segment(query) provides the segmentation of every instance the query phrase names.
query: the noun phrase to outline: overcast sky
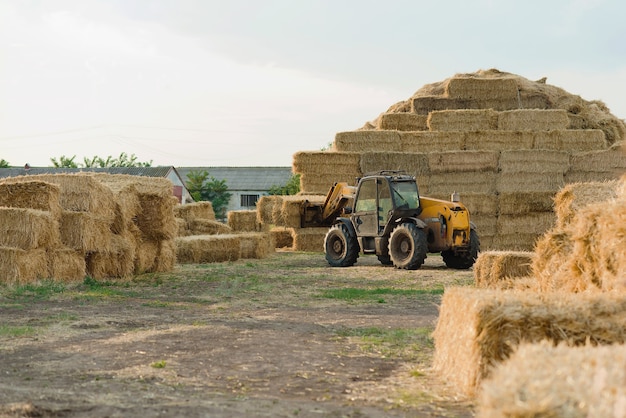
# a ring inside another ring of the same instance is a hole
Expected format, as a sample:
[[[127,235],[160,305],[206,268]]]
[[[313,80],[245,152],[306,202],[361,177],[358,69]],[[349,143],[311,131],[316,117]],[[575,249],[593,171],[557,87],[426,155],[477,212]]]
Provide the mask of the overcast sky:
[[[0,157],[13,165],[51,166],[50,157],[108,157],[125,152],[156,165],[193,166],[290,166],[295,151],[322,149],[332,142],[337,132],[357,129],[397,102],[406,99],[423,86],[462,73],[494,68],[534,80],[546,76],[547,82],[590,100],[603,100],[617,117],[626,118],[626,4],[621,0],[553,0],[549,1],[467,0],[436,1],[403,0],[0,0]]]

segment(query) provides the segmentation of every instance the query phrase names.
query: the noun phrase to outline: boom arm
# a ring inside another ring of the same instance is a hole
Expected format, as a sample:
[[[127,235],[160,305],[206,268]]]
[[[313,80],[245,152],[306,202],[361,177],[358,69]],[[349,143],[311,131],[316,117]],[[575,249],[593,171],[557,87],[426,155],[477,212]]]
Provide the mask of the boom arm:
[[[355,195],[356,187],[350,186],[344,182],[336,182],[331,188],[328,193],[322,209],[321,219],[322,223],[332,222],[341,212],[347,204],[348,200],[353,199]]]

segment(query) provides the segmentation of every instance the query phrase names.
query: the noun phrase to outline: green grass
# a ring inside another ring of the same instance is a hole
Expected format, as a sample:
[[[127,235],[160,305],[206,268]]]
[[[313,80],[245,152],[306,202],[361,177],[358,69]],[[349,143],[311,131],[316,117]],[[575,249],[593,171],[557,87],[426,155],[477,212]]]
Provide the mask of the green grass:
[[[37,283],[32,283],[15,286],[14,288],[8,287],[3,289],[4,296],[10,299],[35,299],[40,300],[49,299],[56,295],[66,291],[66,286],[62,283],[55,282],[51,280],[44,280]]]
[[[411,296],[434,295],[442,295],[444,291],[444,288],[424,289],[406,289],[384,288],[378,288],[368,289],[345,287],[347,288],[329,289],[325,290],[320,293],[320,297],[331,299],[337,299],[349,301],[360,300],[375,300],[381,303],[385,303],[383,296],[387,295],[394,296]]]
[[[32,335],[36,333],[36,329],[34,327],[26,326],[20,326],[0,325],[0,337],[21,337],[28,336]]]
[[[359,327],[361,328],[342,328],[336,332],[337,336],[345,338],[356,338],[362,350],[371,353],[375,353],[387,357],[391,357],[402,358],[406,360],[415,360],[421,358],[425,352],[430,352],[433,348],[433,341],[431,336],[432,328],[427,327],[407,328]]]

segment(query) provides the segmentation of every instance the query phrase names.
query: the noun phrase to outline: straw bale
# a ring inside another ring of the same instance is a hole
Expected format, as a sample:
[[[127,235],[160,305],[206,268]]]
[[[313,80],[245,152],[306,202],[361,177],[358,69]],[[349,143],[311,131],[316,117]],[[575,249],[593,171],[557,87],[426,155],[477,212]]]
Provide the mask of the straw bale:
[[[571,255],[574,245],[571,232],[557,228],[553,228],[538,239],[534,248],[535,256],[531,265],[533,276],[537,281],[539,290],[543,292],[557,291],[573,292],[583,287],[581,275],[577,275],[571,274],[572,268],[571,264],[572,260]]]
[[[425,131],[428,129],[427,124],[427,115],[419,115],[414,113],[402,112],[400,113],[384,113],[379,117],[378,129],[383,130],[412,131]]]
[[[272,241],[274,244],[275,248],[287,248],[291,249],[294,244],[294,228],[277,227],[273,227],[270,231]]]
[[[263,225],[272,225],[276,223],[274,219],[275,206],[282,205],[282,196],[276,195],[268,195],[264,196],[261,196],[257,202],[256,206],[257,210],[257,222]]]
[[[233,233],[232,228],[222,222],[205,219],[193,219],[188,224],[188,230],[190,231],[190,235],[206,235],[229,234]]]
[[[428,156],[424,153],[388,152],[367,152],[362,154],[361,159],[360,166],[362,173],[368,173],[377,172],[383,170],[402,170],[412,175],[419,176],[425,175],[429,173]]]
[[[43,278],[47,278],[49,274],[46,251],[43,249],[32,249],[26,250],[18,248],[0,246],[0,283],[9,284],[26,284]]]
[[[191,235],[191,232],[188,227],[188,222],[185,220],[181,218],[175,218],[175,221],[177,225],[177,236],[186,236]]]
[[[556,215],[556,225],[561,228],[570,223],[574,218],[578,211],[587,205],[609,200],[617,197],[618,180],[611,181],[593,182],[581,183],[573,183],[565,185],[562,189],[557,192],[554,198],[554,208]]]
[[[472,193],[495,194],[496,190],[496,181],[497,177],[496,173],[490,172],[484,172],[468,171],[461,174],[451,172],[445,173],[434,173],[429,176],[429,194],[445,194],[449,195],[455,191],[461,194]]]
[[[563,129],[567,129],[570,122],[566,111],[562,109],[517,109],[514,110],[499,112],[497,116],[497,129],[511,131],[547,131]]]
[[[261,231],[262,226],[257,221],[257,210],[239,210],[237,211],[229,211],[227,214],[227,221],[228,225],[233,231],[238,232],[256,232]]]
[[[625,368],[615,366],[626,364],[626,347],[622,345],[570,347],[563,344],[557,346],[545,341],[534,344],[522,344],[509,359],[494,370],[492,376],[483,382],[477,404],[477,417],[484,418],[508,417],[512,418],[539,417],[598,418],[613,417],[623,417],[626,406],[626,377]]]
[[[312,228],[293,229],[293,248],[295,251],[312,252],[324,252],[324,239],[329,229],[325,227],[316,227]]]
[[[555,192],[549,191],[538,192],[532,191],[527,191],[525,192],[500,192],[498,196],[499,214],[508,215],[518,215],[533,212],[553,212]]]
[[[59,223],[50,212],[32,209],[0,207],[0,246],[9,247],[14,247],[26,250],[37,248],[44,248],[53,247],[59,245]]]
[[[60,190],[58,185],[39,181],[30,181],[10,182],[10,178],[0,183],[0,206],[17,208],[32,209],[50,212],[54,218],[58,219],[61,212],[61,207],[59,203]]]
[[[603,171],[595,171],[591,172],[585,171],[573,171],[571,170],[566,173],[564,177],[566,183],[577,183],[600,182],[610,180],[614,180],[619,178],[619,173],[614,170],[610,170]]]
[[[611,178],[617,178],[626,172],[626,153],[622,150],[622,143],[618,143],[605,150],[574,153],[571,158],[571,171],[612,173]]]
[[[469,193],[460,193],[461,203],[465,205],[469,211],[472,217],[472,222],[474,216],[483,214],[490,215],[496,215],[498,212],[498,197],[494,195],[488,195],[480,193]],[[449,200],[450,196],[448,196],[446,200]]]
[[[497,231],[496,229],[498,216],[494,213],[480,214],[472,214],[470,211],[471,217],[471,222],[475,224],[481,241],[481,249],[483,242],[483,238],[496,235]],[[463,194],[461,197],[463,198]]]
[[[503,131],[494,130],[490,131],[486,131],[466,132],[464,138],[463,149],[470,150],[491,150],[495,151],[510,150],[532,149],[534,142],[534,133],[526,131]]]
[[[520,233],[543,234],[553,226],[555,222],[555,215],[551,212],[529,212],[529,213],[510,215],[499,214],[497,225],[497,230],[498,234],[511,234]]]
[[[504,98],[490,97],[481,99],[475,98],[455,98],[436,96],[419,96],[411,98],[411,111],[418,114],[426,115],[432,111],[442,110],[465,109],[492,109],[498,111],[504,111],[522,108],[533,109],[546,109],[550,107],[549,101],[545,96],[539,95],[531,95],[527,94],[514,98]]]
[[[334,148],[339,152],[352,152],[381,151],[401,151],[400,134],[394,130],[374,130],[372,131],[354,131],[340,132],[335,135]]]
[[[282,203],[279,208],[278,204],[276,207],[280,209],[278,213],[274,216],[276,226],[282,226],[292,228],[301,228],[301,216],[303,203],[307,201],[316,204],[323,204],[326,199],[326,195],[296,195],[294,196],[283,196]]]
[[[476,172],[487,171],[496,172],[498,169],[498,163],[500,152],[496,151],[450,151],[446,152],[432,152],[427,154],[428,160],[428,165],[431,173],[454,172]]]
[[[427,124],[430,131],[469,131],[492,130],[497,129],[498,123],[498,113],[491,109],[461,109],[457,110],[453,110],[433,111],[428,114]]]
[[[561,130],[538,132],[534,132],[534,140],[533,149],[544,149],[565,151],[576,152],[580,152],[596,150],[602,150],[607,148],[607,143],[605,137],[604,132],[598,129],[578,130],[573,130]]]
[[[158,255],[161,243],[160,241],[152,240],[139,240],[136,244],[135,249],[134,272],[137,275],[150,272],[153,272]]]
[[[86,269],[85,256],[82,252],[66,247],[55,247],[47,250],[49,273],[49,277],[54,279],[55,281],[72,282],[82,281],[86,275]]]
[[[433,132],[427,131],[423,132],[400,132],[400,139],[401,147],[398,151],[410,153],[420,153],[435,152],[454,151],[463,149],[465,132],[437,131]]]
[[[201,219],[216,220],[212,202],[208,201],[201,201],[185,204],[177,205],[174,207],[174,211],[175,217],[184,219],[188,221],[196,219]]]
[[[177,259],[177,249],[175,239],[169,239],[160,241],[159,251],[152,269],[150,272],[170,272],[174,270]]]
[[[110,239],[110,246],[105,250],[101,250],[89,252],[86,257],[86,270],[88,275],[96,279],[113,278],[127,278],[133,275],[135,269],[136,247],[136,243],[131,234],[125,234],[121,235],[111,234]]]
[[[419,96],[411,99],[411,112],[420,115],[427,115],[433,111],[459,109],[467,109],[470,105],[471,100],[448,98],[450,97],[434,96]]]
[[[358,152],[339,152],[317,151],[302,151],[294,154],[293,159],[293,172],[296,174],[328,174],[338,173],[342,174],[349,173],[354,173],[354,177],[358,177],[360,173],[359,169],[360,155]],[[365,132],[372,132],[370,131],[362,131]]]
[[[497,176],[496,185],[498,192],[503,193],[513,193],[518,192],[522,193],[531,192],[551,192],[555,193],[565,185],[564,174],[561,172],[506,172]]]
[[[527,251],[483,251],[479,255],[473,267],[476,288],[485,288],[500,289],[514,286],[509,281],[521,278],[525,278],[531,276],[531,266],[535,253]]]
[[[588,343],[600,345],[623,343],[626,339],[626,329],[623,325],[626,320],[626,299],[610,294],[585,294],[575,295],[563,293],[538,293],[534,291],[514,291],[453,287],[446,289],[442,299],[438,321],[433,335],[435,346],[433,369],[467,395],[474,395],[484,379],[490,376],[494,368],[507,359],[521,343],[531,343],[547,340],[556,345],[562,341],[574,347]]]
[[[84,252],[99,251],[106,252],[110,250],[112,235],[109,222],[89,212],[83,212],[63,211],[61,216],[60,229],[60,237],[63,244],[78,251]]]
[[[500,153],[499,168],[502,173],[543,173],[547,172],[551,173],[556,172],[565,173],[569,168],[569,163],[570,155],[568,152],[547,150],[504,150]]]
[[[507,100],[509,99],[517,101],[518,95],[518,84],[515,78],[511,77],[493,78],[459,77],[454,77],[449,79],[445,89],[445,96],[455,99],[464,99],[487,100],[500,99]]]
[[[274,247],[271,236],[269,232],[247,232],[239,234],[240,242],[240,258],[245,259],[260,259],[267,258],[270,254],[274,252]]]
[[[175,238],[179,227],[175,221],[174,212],[174,202],[171,198],[171,181],[160,178],[170,184],[161,183],[168,188],[150,187],[153,186],[158,186],[158,183],[154,185],[144,184],[145,187],[138,188],[137,195],[140,203],[141,209],[137,215],[135,222],[141,231],[143,236],[152,240],[165,240]]]
[[[96,180],[110,189],[114,196],[115,200],[115,217],[113,221],[112,230],[116,233],[122,233],[134,219],[141,210],[141,206],[136,189],[137,176],[123,175],[112,175],[104,173],[97,173],[93,175]]]
[[[326,195],[333,184],[337,182],[345,182],[351,185],[355,184],[357,178],[363,176],[359,173],[349,173],[345,174],[333,172],[330,172],[326,174],[319,174],[313,173],[305,174],[301,174],[300,181],[300,185],[301,193],[311,195]]]
[[[207,263],[229,261],[234,261],[240,258],[241,239],[239,234],[224,234],[222,235],[200,235],[176,238],[176,256],[177,262],[182,264],[197,263]]]
[[[493,236],[492,243],[488,248],[492,250],[502,250],[525,251],[532,251],[537,241],[543,235],[539,233],[533,233],[519,232],[517,233],[498,233]],[[482,240],[481,242],[481,248],[482,246]]]

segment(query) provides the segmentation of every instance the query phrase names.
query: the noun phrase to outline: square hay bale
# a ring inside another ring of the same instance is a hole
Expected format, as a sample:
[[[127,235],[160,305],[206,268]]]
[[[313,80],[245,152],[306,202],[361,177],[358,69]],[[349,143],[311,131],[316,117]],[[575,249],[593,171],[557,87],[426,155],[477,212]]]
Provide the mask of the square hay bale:
[[[175,220],[177,227],[177,236],[186,236],[191,235],[191,231],[189,230],[188,223],[187,221],[181,218],[175,218]]]
[[[307,202],[322,205],[326,199],[326,195],[294,195],[292,196],[283,196],[282,203],[279,208],[278,204],[275,208],[280,209],[275,215],[275,225],[291,228],[301,228],[301,217],[303,205]]]
[[[262,226],[257,220],[257,210],[238,210],[236,211],[229,211],[227,214],[227,222],[232,231],[237,232],[256,232],[261,231]]]
[[[572,221],[579,210],[591,204],[609,200],[617,197],[617,190],[619,182],[616,180],[610,180],[598,182],[570,183],[566,185],[555,194],[554,199],[554,210],[556,214],[556,226],[563,228]]]
[[[94,178],[111,190],[115,199],[115,214],[111,229],[115,233],[122,233],[134,220],[141,210],[141,207],[135,185],[137,176],[121,175],[113,175],[102,173],[95,173]]]
[[[335,174],[339,177],[340,175],[349,173],[353,174],[352,179],[361,175],[359,168],[360,156],[360,152],[339,152],[317,151],[302,151],[294,154],[293,159],[293,171],[295,174],[310,175],[330,175]],[[364,132],[376,132],[374,131],[361,131]],[[338,179],[334,181],[342,181]]]
[[[626,329],[623,325],[626,320],[626,299],[608,294],[589,294],[539,293],[532,291],[513,291],[454,287],[446,289],[442,299],[438,321],[433,335],[435,346],[433,369],[467,395],[474,396],[484,379],[489,377],[494,369],[505,360],[523,343],[533,343],[546,340],[555,345],[563,341],[572,347],[589,343],[598,345],[623,344],[626,337]]]
[[[7,207],[39,210],[50,212],[54,218],[58,219],[61,212],[61,208],[59,201],[60,189],[58,185],[41,181],[27,181],[11,182],[10,177],[0,182],[0,207]]]
[[[293,248],[295,251],[308,252],[324,252],[324,240],[329,228],[325,227],[315,227],[311,228],[293,229]]]
[[[276,227],[272,227],[270,232],[275,248],[286,249],[292,249],[294,245],[294,228]]]
[[[517,233],[498,233],[494,235],[489,249],[494,250],[526,251],[532,251],[538,239],[543,235],[539,233],[531,233],[519,232]]]
[[[175,239],[176,243],[176,256],[177,262],[182,264],[197,263],[208,263],[228,261],[237,261],[240,257],[241,247],[239,234],[225,234],[221,235],[201,235],[185,237],[179,237]]]
[[[208,201],[200,201],[198,202],[183,204],[176,205],[174,208],[174,213],[176,218],[181,218],[188,221],[196,219],[201,219],[216,220],[215,213],[213,207],[212,202]]]
[[[626,375],[624,367],[615,367],[626,363],[626,349],[624,345],[570,347],[563,344],[557,346],[545,341],[534,344],[522,344],[509,359],[495,369],[491,377],[483,382],[477,402],[477,417],[484,418],[509,417],[545,417],[600,418],[624,416],[626,401]]]
[[[481,249],[482,247],[483,239],[487,236],[495,236],[497,233],[497,216],[495,213],[479,214],[475,214],[471,213],[471,222],[475,224],[479,236],[481,241]]]
[[[414,113],[404,112],[398,113],[383,113],[379,119],[378,129],[383,130],[412,131],[424,131],[428,130],[427,123],[427,115],[419,115]]]
[[[61,216],[60,229],[60,235],[61,241],[64,245],[73,249],[84,253],[96,251],[107,252],[110,250],[112,237],[113,234],[110,228],[110,222],[99,217],[93,213],[85,212],[63,211]]]
[[[274,214],[276,211],[275,207],[281,205],[282,205],[282,196],[278,195],[268,195],[264,196],[261,196],[257,202],[257,222],[263,225],[273,225],[277,223],[274,218]]]
[[[499,168],[502,173],[532,173],[557,172],[564,173],[568,171],[570,163],[570,153],[563,151],[541,150],[504,150],[500,153]]]
[[[47,248],[59,245],[59,223],[50,212],[32,209],[0,207],[0,246],[7,247],[14,247],[26,250],[37,248]]]
[[[555,215],[551,212],[529,212],[529,213],[510,215],[499,214],[497,225],[497,234],[514,234],[522,232],[541,235],[554,226],[555,220]]]
[[[611,179],[617,179],[626,172],[626,154],[623,149],[621,143],[617,143],[609,148],[604,150],[575,153],[571,155],[571,171],[578,172],[589,172],[612,173]]]
[[[466,132],[464,138],[463,149],[470,150],[490,150],[494,151],[511,150],[532,149],[534,142],[534,133],[526,131],[503,131],[494,130],[490,131],[484,131]]]
[[[267,258],[270,254],[274,252],[274,245],[272,241],[272,238],[269,232],[248,232],[240,234],[240,247],[241,253],[240,258],[245,259],[260,259]]]
[[[462,195],[468,193],[480,193],[490,195],[495,194],[496,190],[496,184],[497,174],[492,172],[483,172],[470,171],[460,174],[452,172],[443,173],[433,173],[428,178],[428,182],[429,186],[428,191],[429,194],[450,195],[454,192],[458,192]]]
[[[570,122],[566,110],[560,109],[517,109],[513,110],[499,112],[497,116],[497,129],[511,131],[542,131],[563,130],[568,128]]]
[[[531,276],[531,265],[534,257],[534,253],[529,251],[485,251],[480,253],[473,267],[474,278],[476,287],[480,288],[501,289],[515,287],[515,282],[519,279],[527,278]]]
[[[152,241],[141,241],[136,246],[136,252],[134,266],[134,273],[138,275],[146,273],[164,272],[168,272],[174,269],[176,262],[176,245],[175,240]]]
[[[500,152],[496,151],[448,151],[446,152],[432,152],[427,154],[428,160],[428,165],[431,173],[468,172],[481,172],[483,171],[496,172],[498,168]]]
[[[335,135],[334,147],[337,152],[355,152],[357,153],[369,151],[401,151],[400,137],[398,132],[394,130],[361,130],[355,131],[340,132]]]
[[[427,115],[433,111],[459,109],[465,109],[470,108],[471,100],[450,98],[441,96],[419,96],[411,99],[411,112],[420,115]]]
[[[131,234],[119,235],[111,234],[111,240],[109,248],[106,250],[95,251],[87,253],[86,258],[86,270],[88,275],[96,279],[113,278],[127,278],[133,276],[135,269],[136,243]]]
[[[228,234],[232,234],[232,228],[222,222],[205,219],[195,219],[188,222],[188,229],[190,235],[209,235]]]
[[[596,150],[602,150],[607,148],[607,143],[604,132],[601,130],[587,129],[589,130],[573,130],[558,130],[552,131],[534,132],[534,142],[533,149],[537,149],[556,150],[574,152],[580,152]]]
[[[556,291],[567,292],[577,292],[587,287],[582,277],[573,267],[572,263],[575,263],[571,256],[574,244],[571,231],[563,230],[557,228],[553,228],[547,232],[537,240],[534,250],[535,256],[531,265],[533,276],[537,282],[538,289],[542,292],[552,292]]]
[[[554,208],[554,200],[555,192],[549,191],[539,192],[527,191],[525,192],[500,192],[498,196],[498,213],[502,215],[521,215],[533,212],[552,212]]]
[[[497,175],[496,182],[496,188],[499,193],[515,193],[538,192],[548,192],[555,193],[565,185],[564,173],[560,172],[505,172]]]
[[[160,245],[158,253],[154,264],[150,272],[170,272],[174,270],[177,259],[177,250],[176,243],[174,239],[160,241]]]
[[[425,175],[429,173],[428,158],[427,154],[423,153],[387,152],[367,152],[362,154],[360,164],[361,171],[363,174],[377,172],[383,170],[402,170],[410,174],[417,176]]]
[[[498,123],[498,113],[491,109],[460,109],[458,110],[451,110],[433,111],[429,113],[427,121],[429,131],[470,131],[493,130],[497,129]]]
[[[175,238],[179,227],[175,221],[174,212],[175,201],[171,198],[171,190],[172,186],[170,181],[166,179],[151,179],[154,180],[164,180],[164,182],[155,182],[155,184],[144,183],[140,187],[136,186],[141,209],[136,218],[135,222],[145,237],[152,240],[165,240]]]
[[[33,282],[39,279],[47,278],[49,276],[48,265],[48,261],[45,249],[33,249],[25,250],[20,248],[0,246],[0,282],[6,284],[25,284]]]
[[[432,132],[427,131],[423,132],[400,132],[400,137],[401,147],[398,151],[409,153],[420,153],[435,152],[454,151],[463,149],[465,134],[464,132],[438,131]]]
[[[518,87],[517,80],[511,77],[489,78],[463,77],[454,77],[449,79],[445,88],[445,95],[450,98],[454,99],[475,100],[512,100],[517,101],[518,97]]]
[[[307,174],[301,174],[300,181],[300,186],[301,192],[299,193],[310,195],[326,195],[333,184],[337,182],[345,182],[351,185],[356,183],[356,178],[363,176],[359,173],[350,173],[330,172],[327,174],[317,174],[313,173]]]
[[[48,249],[47,252],[49,271],[49,277],[56,281],[67,282],[80,282],[86,277],[86,269],[85,254],[68,247],[55,247],[57,248]]]

